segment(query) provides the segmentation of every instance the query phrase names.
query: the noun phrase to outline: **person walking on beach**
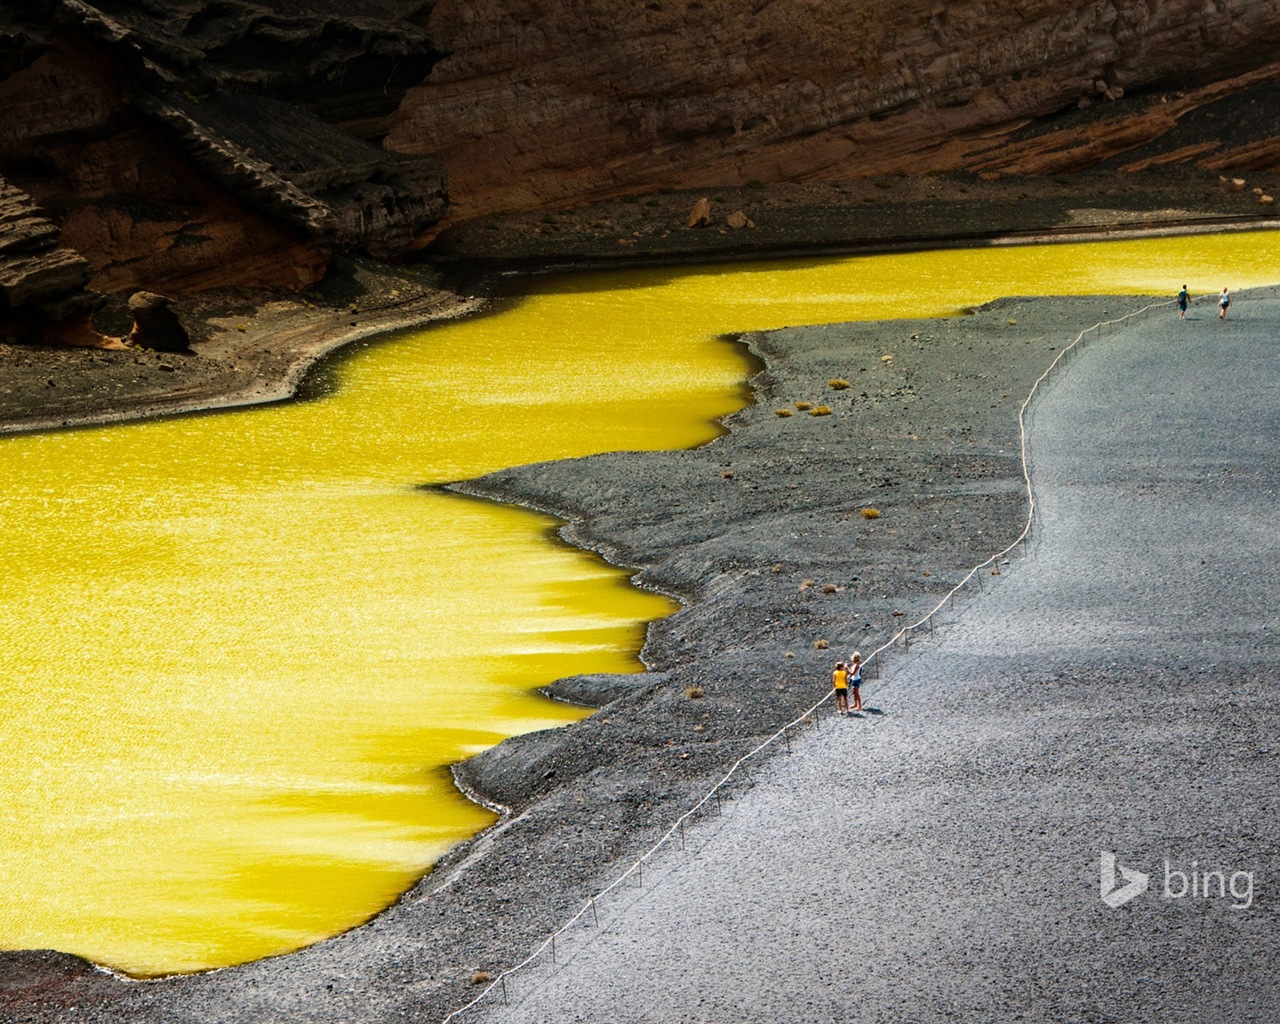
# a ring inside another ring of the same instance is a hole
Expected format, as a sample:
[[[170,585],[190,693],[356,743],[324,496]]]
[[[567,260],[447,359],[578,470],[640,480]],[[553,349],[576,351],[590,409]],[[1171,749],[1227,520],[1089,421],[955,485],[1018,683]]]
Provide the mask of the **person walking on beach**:
[[[1230,303],[1230,298],[1228,288],[1224,285],[1219,300],[1220,311],[1219,316],[1220,320],[1224,320]]]
[[[848,668],[849,685],[851,686],[853,699],[852,710],[857,711],[863,710],[860,693],[860,688],[862,680],[861,671],[862,658],[859,652],[854,651],[851,656],[851,662]]]
[[[849,674],[844,662],[837,662],[832,674],[833,686],[836,702],[837,714],[848,715],[849,711],[848,693],[849,683]]]
[[[1185,283],[1177,297],[1177,303],[1179,311],[1179,319],[1184,319],[1189,303],[1189,293]]]

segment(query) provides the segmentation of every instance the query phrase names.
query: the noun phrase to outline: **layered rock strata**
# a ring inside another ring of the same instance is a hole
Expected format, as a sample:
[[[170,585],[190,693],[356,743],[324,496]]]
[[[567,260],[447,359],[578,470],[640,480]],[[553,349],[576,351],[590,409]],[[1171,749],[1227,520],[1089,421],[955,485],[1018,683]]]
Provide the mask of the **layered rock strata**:
[[[437,57],[423,32],[387,5],[363,4],[358,12],[336,0],[302,4],[281,0],[230,5],[195,2],[19,0],[0,13],[0,173],[39,202],[68,244],[89,261],[93,286],[108,293],[146,288],[182,292],[226,285],[297,289],[319,280],[331,252],[361,252],[385,258],[403,252],[422,229],[439,218],[445,207],[444,175],[434,158],[388,153],[377,144],[404,87],[421,79]]]
[[[89,263],[76,252],[58,244],[58,228],[42,215],[29,196],[0,177],[0,318],[23,320],[35,315],[47,320],[58,320],[89,311],[95,302],[93,296],[84,289],[91,273]]]
[[[459,217],[635,190],[965,168],[1017,154],[1014,130],[1029,119],[1150,89],[1181,90],[1249,71],[1274,60],[1280,33],[1280,0],[1202,4],[1186,0],[1109,0],[1090,4],[1053,0],[1014,5],[972,0],[943,4],[928,0],[836,0],[728,0],[724,3],[592,0],[566,4],[545,0],[439,0],[427,24],[437,47],[449,54],[402,102],[386,144],[403,152],[437,155],[446,164]],[[1111,157],[1129,145],[1120,133],[1100,150]],[[1043,170],[1065,169],[1078,163],[1041,160]]]

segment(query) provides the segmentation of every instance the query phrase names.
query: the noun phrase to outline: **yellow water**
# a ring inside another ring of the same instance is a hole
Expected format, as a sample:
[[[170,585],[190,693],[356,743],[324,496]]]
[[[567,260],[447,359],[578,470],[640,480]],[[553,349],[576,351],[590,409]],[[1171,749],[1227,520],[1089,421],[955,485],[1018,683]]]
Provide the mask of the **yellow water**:
[[[291,950],[353,926],[396,899],[451,844],[492,820],[453,791],[445,766],[512,734],[576,719],[582,711],[532,695],[533,687],[574,672],[635,671],[645,623],[673,610],[669,601],[629,586],[624,573],[548,539],[551,519],[416,487],[474,476],[504,466],[607,450],[693,446],[715,436],[714,419],[742,405],[748,363],[741,349],[713,339],[720,332],[865,318],[941,315],[1006,294],[1214,291],[1276,281],[1280,232],[1083,246],[971,250],[811,262],[587,275],[536,282],[530,295],[501,313],[398,337],[352,352],[324,371],[325,397],[272,408],[12,438],[0,442],[0,525],[4,538],[0,609],[5,694],[0,729],[0,948],[58,948],[140,975],[204,969]]]

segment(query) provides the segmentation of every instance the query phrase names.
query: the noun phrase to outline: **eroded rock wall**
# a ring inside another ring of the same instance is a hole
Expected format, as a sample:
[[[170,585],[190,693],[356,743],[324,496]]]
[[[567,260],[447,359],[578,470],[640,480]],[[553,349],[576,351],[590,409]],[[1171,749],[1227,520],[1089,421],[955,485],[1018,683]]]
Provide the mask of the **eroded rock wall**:
[[[1174,88],[1240,73],[1275,59],[1280,32],[1280,0],[1106,0],[1090,3],[1043,0],[1014,4],[984,0],[647,0],[438,0],[427,24],[435,46],[448,54],[402,102],[386,144],[402,152],[437,155],[447,166],[456,218],[644,188],[850,176],[891,171],[955,168],[977,164],[956,141],[1008,130],[1028,118],[1162,83]]]
[[[103,292],[128,291],[142,287],[197,288],[228,284],[294,288],[311,282],[323,271],[325,255],[302,237],[240,203],[183,159],[120,102],[115,74],[109,64],[85,46],[63,38],[27,66],[0,83],[0,105],[8,114],[0,123],[0,161],[8,178],[36,199],[47,217],[60,227],[62,244],[80,253],[92,268],[92,287]]]
[[[94,301],[84,289],[90,276],[90,268],[86,260],[77,253],[59,244],[59,229],[44,216],[29,196],[0,177],[0,317],[25,319],[36,316],[49,320],[61,320],[90,310]]]
[[[91,288],[106,292],[194,290],[227,285],[298,289],[319,279],[333,251],[392,257],[410,248],[420,231],[440,218],[446,205],[443,170],[435,158],[385,151],[379,141],[406,86],[422,79],[437,57],[423,29],[401,15],[424,19],[430,4],[371,0],[356,6],[343,0],[246,0],[230,3],[195,0],[10,0],[0,10],[0,175],[35,201],[67,247],[92,269]],[[45,312],[72,307],[42,303]],[[13,226],[0,223],[0,237],[11,233]]]

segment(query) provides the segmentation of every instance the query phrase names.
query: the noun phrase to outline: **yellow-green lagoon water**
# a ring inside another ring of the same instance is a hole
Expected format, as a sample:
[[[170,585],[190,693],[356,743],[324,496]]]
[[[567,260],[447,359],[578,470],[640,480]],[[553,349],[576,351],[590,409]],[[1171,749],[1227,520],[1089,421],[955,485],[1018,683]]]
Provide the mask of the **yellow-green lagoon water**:
[[[583,710],[539,698],[533,688],[575,672],[636,671],[645,624],[674,610],[670,601],[630,586],[625,573],[549,538],[553,519],[421,488],[507,466],[608,450],[692,447],[717,435],[716,420],[745,402],[746,353],[715,335],[792,324],[946,314],[1006,294],[1172,293],[1185,282],[1200,294],[1280,280],[1280,232],[1113,243],[987,249],[817,261],[584,275],[534,282],[529,295],[497,313],[392,338],[348,353],[324,369],[324,397],[273,407],[0,439],[4,701],[0,734],[0,948],[59,948],[141,976],[204,969],[289,951],[354,926],[397,899],[447,847],[493,820],[454,791],[445,766],[513,734],[577,719]]]

